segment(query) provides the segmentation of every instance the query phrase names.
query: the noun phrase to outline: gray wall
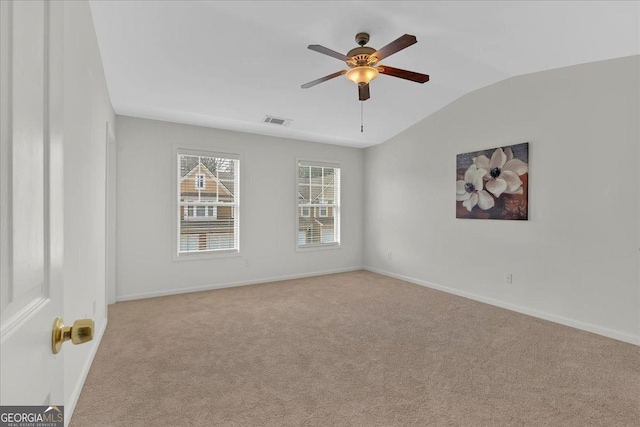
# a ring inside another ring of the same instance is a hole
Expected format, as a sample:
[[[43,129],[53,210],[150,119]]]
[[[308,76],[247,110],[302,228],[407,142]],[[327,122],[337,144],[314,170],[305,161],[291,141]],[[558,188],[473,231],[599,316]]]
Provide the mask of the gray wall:
[[[116,125],[117,147],[117,299],[122,300],[212,288],[229,285],[244,284],[360,268],[362,264],[363,218],[363,151],[358,149],[143,119],[118,116]],[[190,260],[175,260],[176,181],[174,167],[176,145],[185,148],[240,153],[241,157],[241,256]],[[341,162],[342,220],[341,248],[298,252],[295,245],[296,229],[296,157]]]
[[[391,140],[365,150],[365,265],[370,269],[501,306],[640,344],[639,224],[640,220],[639,197],[639,56],[635,56],[531,74],[505,80],[462,97]],[[455,219],[455,180],[456,154],[525,142],[530,142],[529,221]],[[503,273],[513,273],[513,285],[503,283]]]
[[[118,142],[118,171],[117,298],[121,300],[354,269],[359,266],[489,303],[630,342],[640,343],[640,273],[638,254],[640,231],[639,113],[639,56],[635,56],[531,74],[509,79],[464,96],[386,143],[364,150],[118,116],[116,131]],[[174,261],[175,180],[173,170],[176,143],[185,148],[238,151],[242,156],[242,257],[182,261]],[[521,143],[530,142],[529,221],[464,220],[455,218],[455,154]],[[343,249],[303,253],[295,251],[295,157],[341,161],[343,169]],[[513,285],[504,284],[504,273],[513,273]]]

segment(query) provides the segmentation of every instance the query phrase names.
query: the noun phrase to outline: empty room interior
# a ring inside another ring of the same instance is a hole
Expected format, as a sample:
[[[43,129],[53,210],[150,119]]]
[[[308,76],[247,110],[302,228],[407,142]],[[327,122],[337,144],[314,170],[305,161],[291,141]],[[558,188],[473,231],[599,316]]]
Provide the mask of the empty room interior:
[[[1,295],[0,424],[43,421],[50,426],[639,426],[640,421],[640,1],[300,1],[4,1],[0,2],[0,285]]]

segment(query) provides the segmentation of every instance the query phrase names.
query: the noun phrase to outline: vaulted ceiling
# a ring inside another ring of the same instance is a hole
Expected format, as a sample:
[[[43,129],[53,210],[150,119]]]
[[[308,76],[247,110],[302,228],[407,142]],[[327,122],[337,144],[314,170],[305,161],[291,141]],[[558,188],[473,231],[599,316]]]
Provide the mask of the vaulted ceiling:
[[[254,1],[90,1],[111,100],[118,114],[328,143],[364,147],[384,142],[466,93],[516,75],[640,53],[640,2],[553,1],[386,2]],[[344,54],[357,45],[354,38],[357,32],[367,32],[372,36],[368,45],[378,49],[406,33],[416,35],[418,42],[380,62],[390,66],[430,74],[431,80],[423,85],[381,74],[370,83],[371,99],[360,103],[356,84],[341,76],[306,90],[300,85],[348,67],[343,62],[307,49],[309,44],[319,44]],[[288,127],[263,122],[266,114],[292,120]],[[359,131],[363,106],[364,132]]]

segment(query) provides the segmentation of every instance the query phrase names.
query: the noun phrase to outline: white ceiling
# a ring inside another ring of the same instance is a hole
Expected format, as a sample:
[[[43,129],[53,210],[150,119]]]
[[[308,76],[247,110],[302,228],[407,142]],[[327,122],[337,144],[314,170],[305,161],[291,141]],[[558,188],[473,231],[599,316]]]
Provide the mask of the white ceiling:
[[[504,1],[442,2],[331,2],[309,1],[285,2],[263,1],[93,1],[91,6],[112,104],[117,114],[149,118],[328,143],[364,147],[384,142],[466,93],[515,75],[640,53],[640,2],[555,1],[543,2]],[[378,49],[406,33],[416,35],[418,43],[380,62],[392,66],[431,75],[430,83],[420,84],[383,75],[371,82],[371,98],[364,103],[364,133],[360,133],[360,105],[356,85],[342,76],[305,90],[300,85],[347,67],[343,62],[307,49],[308,44],[319,44],[345,54],[356,45],[354,35],[363,31],[371,34],[370,46]],[[262,122],[266,114],[294,120],[288,128]]]

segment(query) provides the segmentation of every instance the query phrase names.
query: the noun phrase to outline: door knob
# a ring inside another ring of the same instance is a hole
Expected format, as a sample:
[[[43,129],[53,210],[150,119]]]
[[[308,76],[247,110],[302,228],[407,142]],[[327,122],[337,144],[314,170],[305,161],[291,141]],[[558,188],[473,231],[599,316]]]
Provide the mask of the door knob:
[[[59,317],[54,320],[52,335],[52,351],[54,354],[58,354],[64,341],[71,340],[74,345],[81,344],[92,340],[94,331],[94,321],[91,319],[80,319],[75,321],[72,326],[65,326],[63,323],[62,318]]]

